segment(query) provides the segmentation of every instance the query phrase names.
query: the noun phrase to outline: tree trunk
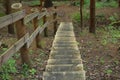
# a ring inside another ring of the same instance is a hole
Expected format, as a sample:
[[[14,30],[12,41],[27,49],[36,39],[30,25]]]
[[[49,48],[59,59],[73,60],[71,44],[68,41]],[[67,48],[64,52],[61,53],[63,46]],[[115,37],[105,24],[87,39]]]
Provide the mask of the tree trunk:
[[[119,6],[120,8],[120,0],[118,0]]]
[[[7,15],[11,13],[11,0],[6,0],[5,2],[6,14]],[[10,25],[8,25],[8,33],[13,34],[14,34],[14,25],[12,24]]]
[[[44,3],[44,7],[47,8],[54,6],[53,5],[52,0],[45,0]]]
[[[82,10],[83,4],[83,0],[80,0],[80,13],[81,19],[80,17],[81,21],[80,19],[81,23],[80,24],[81,26],[81,30],[82,32],[83,24],[83,14]]]
[[[90,23],[89,32],[91,33],[95,33],[95,0],[90,0]]]

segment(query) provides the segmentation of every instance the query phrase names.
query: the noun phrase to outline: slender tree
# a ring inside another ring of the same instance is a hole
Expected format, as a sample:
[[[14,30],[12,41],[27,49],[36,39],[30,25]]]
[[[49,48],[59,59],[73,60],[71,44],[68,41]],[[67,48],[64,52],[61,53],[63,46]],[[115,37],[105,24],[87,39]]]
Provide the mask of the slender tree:
[[[80,0],[80,15],[81,19],[80,17],[81,20],[81,24],[80,22],[81,27],[81,31],[82,31],[83,25],[83,13],[82,9],[83,5],[83,0]]]
[[[90,0],[90,23],[89,32],[91,33],[95,33],[95,0]]]
[[[52,0],[44,0],[44,6],[45,8],[49,8],[53,6]]]
[[[120,0],[118,0],[119,6],[120,8]]]
[[[11,0],[5,0],[4,5],[6,9],[6,13],[5,11],[6,15],[7,15],[11,13]],[[13,34],[14,34],[14,29],[13,25],[8,25],[8,33]]]

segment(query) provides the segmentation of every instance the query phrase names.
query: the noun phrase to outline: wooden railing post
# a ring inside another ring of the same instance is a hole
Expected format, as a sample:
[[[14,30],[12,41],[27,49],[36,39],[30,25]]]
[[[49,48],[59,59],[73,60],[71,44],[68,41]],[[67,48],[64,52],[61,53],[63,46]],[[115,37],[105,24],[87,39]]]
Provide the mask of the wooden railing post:
[[[37,48],[41,48],[40,43],[39,45],[40,41],[40,34],[38,34],[35,39],[35,43]],[[35,30],[39,27],[38,22],[38,17],[35,17],[33,20],[34,30]]]
[[[47,37],[48,37],[47,29],[48,31],[47,26],[44,30],[44,36]],[[45,24],[47,20],[46,14],[43,18],[43,24]]]
[[[27,33],[26,30],[26,28],[24,24],[23,19],[20,20],[15,23],[16,27],[15,25],[16,31],[16,32],[18,40],[22,37]],[[29,58],[29,52],[27,46],[27,44],[25,44],[20,50],[22,61],[23,64],[27,64],[30,68],[31,65],[31,62]],[[22,4],[20,3],[16,3],[12,5],[12,8],[16,11],[18,11],[22,9]]]
[[[54,36],[56,34],[57,28],[57,19],[54,23]],[[53,15],[53,16],[54,21],[57,17],[57,12],[55,12]],[[57,6],[54,6],[55,10],[56,11]]]

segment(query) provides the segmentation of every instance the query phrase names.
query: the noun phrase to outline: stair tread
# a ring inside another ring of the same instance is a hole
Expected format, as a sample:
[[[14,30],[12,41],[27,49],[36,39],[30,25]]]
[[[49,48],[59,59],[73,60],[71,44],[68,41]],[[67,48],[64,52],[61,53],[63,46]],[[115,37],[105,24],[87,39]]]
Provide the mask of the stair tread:
[[[70,59],[80,59],[82,57],[79,55],[58,55],[54,54],[56,55],[51,55],[50,54],[49,59],[65,59],[63,58]]]
[[[56,64],[74,64],[78,63],[82,64],[82,60],[80,59],[49,59],[47,63],[49,64],[53,64],[51,65]]]
[[[74,72],[76,71],[72,72],[73,71],[69,72],[44,72],[43,76],[43,80],[85,80],[85,71],[78,71]]]
[[[77,64],[66,64],[52,65],[47,65],[46,67],[46,71],[54,71],[52,72],[57,71],[79,71],[83,70],[83,64],[79,64],[75,63]]]

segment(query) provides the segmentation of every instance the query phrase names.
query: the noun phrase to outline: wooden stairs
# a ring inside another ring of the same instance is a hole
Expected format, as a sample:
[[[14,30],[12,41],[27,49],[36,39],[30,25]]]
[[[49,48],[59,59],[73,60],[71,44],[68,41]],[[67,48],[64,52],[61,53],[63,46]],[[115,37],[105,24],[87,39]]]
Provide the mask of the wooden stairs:
[[[85,72],[83,68],[82,60],[80,54],[79,47],[78,49],[78,44],[75,37],[73,26],[71,22],[61,22],[61,23],[55,36],[55,40],[54,38],[52,49],[50,53],[49,60],[48,60],[45,72],[43,74],[43,80],[85,80]]]

